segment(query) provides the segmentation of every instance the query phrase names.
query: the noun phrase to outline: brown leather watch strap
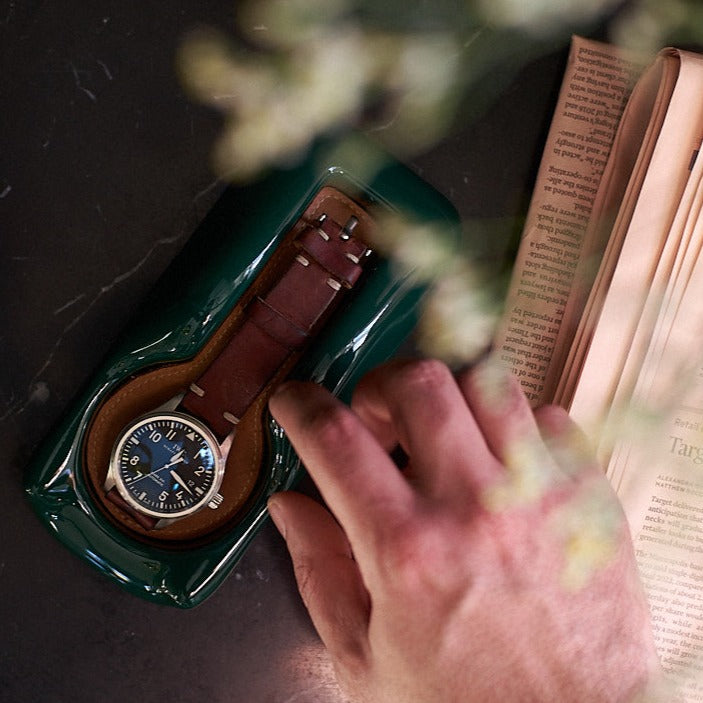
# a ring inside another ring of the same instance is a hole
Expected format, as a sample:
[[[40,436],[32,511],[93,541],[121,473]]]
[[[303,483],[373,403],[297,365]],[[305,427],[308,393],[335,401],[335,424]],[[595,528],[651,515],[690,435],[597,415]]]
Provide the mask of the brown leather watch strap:
[[[265,295],[256,297],[246,308],[242,325],[236,330],[225,348],[200,378],[192,385],[178,407],[204,420],[220,441],[232,431],[246,410],[266,386],[289,355],[301,349],[316,331],[321,321],[336,307],[344,290],[353,287],[362,272],[362,264],[368,250],[365,244],[352,235],[355,217],[343,226],[324,215],[319,221],[305,228],[296,241],[298,252],[278,280]]]
[[[129,515],[143,527],[148,530],[153,530],[158,522],[158,518],[153,517],[135,509],[123,498],[116,487],[112,487],[106,494],[107,499],[117,506],[123,511]]]

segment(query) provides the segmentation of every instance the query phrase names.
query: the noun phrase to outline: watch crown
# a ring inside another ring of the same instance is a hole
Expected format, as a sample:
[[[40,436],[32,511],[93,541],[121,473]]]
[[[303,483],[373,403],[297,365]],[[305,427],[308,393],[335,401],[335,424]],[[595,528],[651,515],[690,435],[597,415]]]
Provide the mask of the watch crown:
[[[224,500],[223,496],[219,493],[216,493],[211,499],[208,504],[208,507],[212,509],[217,509]]]

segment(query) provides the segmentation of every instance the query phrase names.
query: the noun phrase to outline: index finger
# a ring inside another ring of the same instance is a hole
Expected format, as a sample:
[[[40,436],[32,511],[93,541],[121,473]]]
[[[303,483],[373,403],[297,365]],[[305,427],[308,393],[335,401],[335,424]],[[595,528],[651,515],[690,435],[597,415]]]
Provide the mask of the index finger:
[[[320,386],[312,383],[288,382],[277,389],[269,401],[269,407],[274,417],[284,429],[327,504],[346,532],[352,546],[372,540],[388,525],[408,514],[414,496],[411,488],[388,455],[354,412]]]

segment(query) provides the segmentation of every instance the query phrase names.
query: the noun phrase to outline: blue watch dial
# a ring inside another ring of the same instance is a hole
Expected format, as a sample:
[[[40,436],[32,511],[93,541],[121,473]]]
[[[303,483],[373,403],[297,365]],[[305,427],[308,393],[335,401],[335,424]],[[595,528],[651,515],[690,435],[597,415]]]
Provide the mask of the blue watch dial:
[[[118,491],[131,505],[142,512],[155,517],[172,518],[191,514],[207,504],[217,492],[222,479],[223,465],[219,447],[214,437],[203,424],[191,417],[176,413],[169,413],[143,417],[127,428],[116,444],[112,458],[112,471]]]

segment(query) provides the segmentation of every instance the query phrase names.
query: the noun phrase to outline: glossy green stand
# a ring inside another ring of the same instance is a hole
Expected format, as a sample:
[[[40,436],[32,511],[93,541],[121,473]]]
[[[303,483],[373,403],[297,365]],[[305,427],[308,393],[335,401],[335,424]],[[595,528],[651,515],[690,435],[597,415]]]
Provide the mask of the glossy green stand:
[[[456,213],[442,197],[403,166],[376,153],[366,142],[354,141],[339,150],[338,144],[320,144],[304,163],[291,170],[274,172],[252,185],[227,190],[162,277],[129,327],[55,431],[47,438],[28,471],[25,489],[37,514],[59,540],[124,588],[149,600],[185,608],[199,604],[217,588],[236,563],[266,518],[266,500],[271,493],[294,486],[303,469],[280,427],[269,417],[269,449],[255,497],[233,530],[204,545],[183,550],[149,545],[115,528],[94,504],[81,472],[84,438],[93,413],[107,395],[134,373],[158,364],[190,358],[201,348],[264,265],[277,243],[322,185],[334,185],[351,196],[360,193],[377,206],[459,233]],[[406,277],[399,277],[387,262],[380,261],[343,313],[327,327],[297,365],[292,375],[320,382],[336,394],[346,399],[361,374],[390,357],[413,329],[422,292]],[[376,166],[373,176],[367,176],[370,156]]]

